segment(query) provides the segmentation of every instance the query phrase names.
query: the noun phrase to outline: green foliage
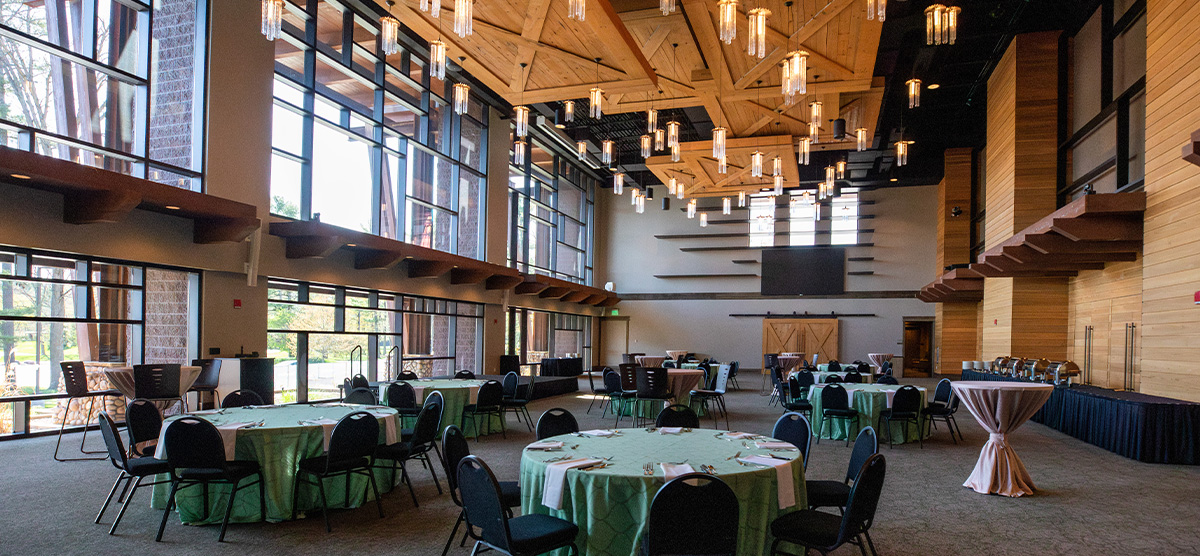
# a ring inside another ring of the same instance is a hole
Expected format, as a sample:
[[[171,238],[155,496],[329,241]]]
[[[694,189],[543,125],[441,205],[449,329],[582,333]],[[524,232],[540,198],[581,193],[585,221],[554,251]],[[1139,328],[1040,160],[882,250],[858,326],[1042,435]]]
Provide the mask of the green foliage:
[[[272,207],[270,212],[277,215],[292,218],[300,218],[300,212],[299,207],[295,204],[276,194],[272,199]]]

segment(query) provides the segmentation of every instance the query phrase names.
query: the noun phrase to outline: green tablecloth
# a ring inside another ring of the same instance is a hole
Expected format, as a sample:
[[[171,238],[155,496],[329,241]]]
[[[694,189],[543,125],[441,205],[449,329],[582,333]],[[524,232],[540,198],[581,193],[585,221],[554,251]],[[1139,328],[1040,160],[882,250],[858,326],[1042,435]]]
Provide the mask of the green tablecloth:
[[[663,435],[643,429],[620,429],[620,437],[599,438],[565,435],[553,438],[566,444],[565,454],[577,454],[582,457],[612,457],[610,467],[591,471],[569,470],[566,475],[562,510],[552,510],[542,504],[542,490],[545,479],[546,460],[565,453],[525,450],[521,466],[522,512],[554,515],[580,525],[580,534],[577,543],[583,556],[627,556],[634,554],[647,520],[652,499],[665,482],[661,468],[655,465],[655,476],[643,475],[643,464],[650,462],[686,462],[698,469],[701,464],[714,466],[720,478],[734,490],[740,503],[739,556],[760,556],[766,554],[770,546],[769,524],[779,515],[807,507],[803,466],[796,451],[775,453],[798,461],[791,464],[796,505],[780,510],[776,469],[742,465],[729,458],[739,451],[742,456],[770,453],[753,447],[752,441],[726,440],[720,431],[698,429],[678,435]],[[554,555],[563,556],[569,551],[561,550]]]
[[[825,425],[821,437],[839,440],[854,438],[862,427],[869,426],[877,427],[881,411],[889,407],[889,393],[894,394],[901,386],[897,385],[856,384],[843,384],[847,391],[854,391],[851,407],[859,411],[859,420],[831,419]],[[914,442],[925,433],[924,427],[914,426],[909,422],[906,433],[905,427],[898,423],[893,423],[891,427],[895,443]],[[818,384],[809,389],[809,400],[813,407],[812,411],[814,432],[821,430],[822,410],[821,392],[823,385]],[[887,434],[877,428],[877,433],[881,442],[887,440]],[[918,387],[924,400],[927,393],[926,388]]]
[[[696,373],[699,369],[694,366],[689,369],[686,363],[684,369],[667,369],[670,386],[673,396],[672,403],[692,407],[701,417],[704,413],[699,405],[693,406],[691,400],[690,391],[703,388],[703,373]],[[621,415],[628,416],[633,414],[635,405],[638,407],[638,413],[641,418],[655,419],[665,406],[663,403],[649,401],[636,403],[630,398],[625,400],[621,408]]]
[[[442,392],[444,400],[443,414],[439,430],[438,439],[446,427],[456,424],[468,438],[476,436],[475,426],[470,419],[463,420],[463,407],[475,403],[479,387],[486,381],[478,380],[433,379],[409,381],[417,392],[417,402],[422,405],[426,397],[435,390]],[[480,426],[485,434],[497,433],[502,430],[502,418],[493,415],[490,419],[490,430],[484,420],[489,418],[480,417]],[[380,383],[380,397],[384,396],[387,383]],[[413,418],[406,418],[404,427],[412,427]]]
[[[195,415],[218,425],[228,423],[265,421],[265,426],[237,431],[234,460],[258,461],[262,468],[268,522],[291,519],[293,492],[299,460],[319,456],[324,452],[324,428],[320,425],[301,425],[298,421],[324,418],[337,420],[366,406],[339,406],[282,405],[268,407],[227,409],[221,414]],[[188,487],[176,495],[180,521],[191,524],[220,523],[224,515],[231,486],[214,484],[209,487],[209,511],[204,518],[203,487]],[[345,499],[346,483],[344,477],[324,482],[330,508],[357,507],[368,499],[370,488],[365,477],[357,475],[350,479],[348,507]],[[229,521],[241,523],[261,521],[258,494],[259,485],[239,490]],[[320,507],[319,492],[315,485],[302,484],[297,497],[297,506],[301,513]],[[395,479],[390,469],[375,469],[374,474],[381,493],[391,490]],[[159,509],[165,508],[170,489],[169,483],[154,486],[152,507]],[[384,444],[386,430],[381,419],[379,442]],[[382,408],[371,410],[378,413],[395,411]],[[168,426],[177,417],[166,420],[164,427]]]

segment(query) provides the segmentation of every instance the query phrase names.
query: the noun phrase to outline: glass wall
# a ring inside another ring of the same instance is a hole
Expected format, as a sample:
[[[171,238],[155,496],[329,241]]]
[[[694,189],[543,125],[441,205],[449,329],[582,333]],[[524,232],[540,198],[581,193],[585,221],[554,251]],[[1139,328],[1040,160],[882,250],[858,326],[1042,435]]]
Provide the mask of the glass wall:
[[[591,359],[592,346],[590,345],[592,320],[591,316],[549,312],[520,308],[510,308],[506,321],[507,349],[508,354],[519,355],[524,363],[536,364],[544,358],[579,357],[584,358],[584,365],[588,366]]]
[[[298,3],[288,0],[283,36],[276,40],[271,193],[273,214],[303,220],[316,220],[473,258],[482,258],[488,108],[477,96],[471,96],[467,114],[456,115],[447,103],[454,79],[438,80],[428,74],[425,48],[402,33],[403,47],[393,55],[383,55],[376,18],[335,0],[312,0]]]
[[[268,355],[275,358],[276,397],[285,402],[302,402],[337,398],[343,380],[360,373],[372,380],[394,378],[402,368],[424,377],[449,375],[459,369],[479,370],[482,336],[481,331],[482,305],[404,295],[388,292],[270,279],[268,289]]]
[[[202,191],[203,106],[206,2],[195,0],[78,0],[34,2],[0,1],[0,143],[4,145],[196,191]]]

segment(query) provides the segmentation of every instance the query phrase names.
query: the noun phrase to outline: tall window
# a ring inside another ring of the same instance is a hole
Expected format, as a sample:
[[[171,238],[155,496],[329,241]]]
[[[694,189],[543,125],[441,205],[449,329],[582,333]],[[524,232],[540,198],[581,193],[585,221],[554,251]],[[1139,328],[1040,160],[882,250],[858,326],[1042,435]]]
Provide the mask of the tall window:
[[[829,217],[830,245],[852,245],[858,243],[859,217],[858,211],[859,207],[858,196],[855,192],[834,197],[830,204]]]
[[[70,1],[0,1],[0,144],[196,191],[202,191],[203,101],[206,2],[195,0],[76,0]]]
[[[376,19],[335,0],[311,0],[302,7],[289,0],[284,21],[284,35],[276,40],[271,194],[273,215],[306,220],[312,219],[473,258],[482,258],[486,156],[487,106],[472,95],[466,115],[456,115],[447,100],[454,81],[434,79],[426,70],[425,48],[403,33],[401,50],[384,57]]]
[[[0,435],[21,434],[57,429],[65,418],[68,426],[83,425],[86,407],[74,404],[68,409],[60,402],[65,390],[60,364],[65,361],[84,361],[91,389],[106,389],[110,387],[102,372],[106,369],[144,363],[186,363],[197,356],[199,275],[193,272],[23,250],[0,250],[0,344],[4,373],[0,388]],[[106,410],[119,420],[124,414],[124,400],[109,398],[95,412]],[[35,398],[5,403],[6,398],[31,397]]]
[[[526,363],[535,364],[548,357],[582,357],[586,366],[590,360],[592,349],[590,343],[592,318],[589,316],[550,312],[519,308],[510,308],[506,321],[506,328],[508,353],[520,356],[522,361]]]
[[[575,156],[563,154],[531,129],[529,156],[522,165],[509,164],[510,228],[508,255],[509,265],[525,272],[549,275],[573,282],[590,284],[592,279],[592,220],[597,179],[592,173],[580,166]]]
[[[767,247],[774,246],[775,232],[775,203],[773,197],[751,197],[749,208],[749,243],[750,247],[763,246]]]
[[[788,246],[851,245],[857,244],[859,240],[859,199],[857,193],[844,193],[822,203],[789,202],[786,221],[788,228]],[[775,247],[776,207],[773,197],[751,197],[749,207],[749,247]]]

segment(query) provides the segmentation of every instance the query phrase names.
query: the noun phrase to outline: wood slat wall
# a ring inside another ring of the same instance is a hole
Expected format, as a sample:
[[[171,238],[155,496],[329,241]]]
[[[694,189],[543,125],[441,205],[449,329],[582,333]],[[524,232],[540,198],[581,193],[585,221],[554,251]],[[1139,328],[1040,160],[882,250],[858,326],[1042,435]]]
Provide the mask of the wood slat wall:
[[[1110,264],[1103,270],[1081,272],[1079,276],[1070,280],[1068,319],[1068,357],[1083,368],[1085,359],[1085,335],[1087,326],[1093,326],[1092,359],[1090,382],[1096,385],[1120,389],[1124,385],[1125,339],[1125,324],[1140,323],[1142,314],[1142,263],[1140,258],[1136,261]],[[1135,388],[1139,380],[1139,332],[1135,332],[1134,353],[1134,378]]]
[[[1200,402],[1200,307],[1193,305],[1192,296],[1200,285],[1200,168],[1181,159],[1181,150],[1192,132],[1200,128],[1200,54],[1200,4],[1192,0],[1147,0],[1146,181],[1147,202],[1142,279],[1142,312],[1141,391]]]
[[[935,276],[940,276],[947,264],[957,264],[970,262],[970,245],[971,225],[970,218],[972,170],[972,149],[948,149],[944,156],[944,177],[939,186],[938,206],[940,213],[937,232],[937,259]],[[979,319],[979,303],[938,303],[935,312],[934,341],[934,373],[955,375],[961,373],[961,361],[970,361],[978,359],[977,342]],[[950,216],[954,205],[963,209],[963,214],[957,217]]]

